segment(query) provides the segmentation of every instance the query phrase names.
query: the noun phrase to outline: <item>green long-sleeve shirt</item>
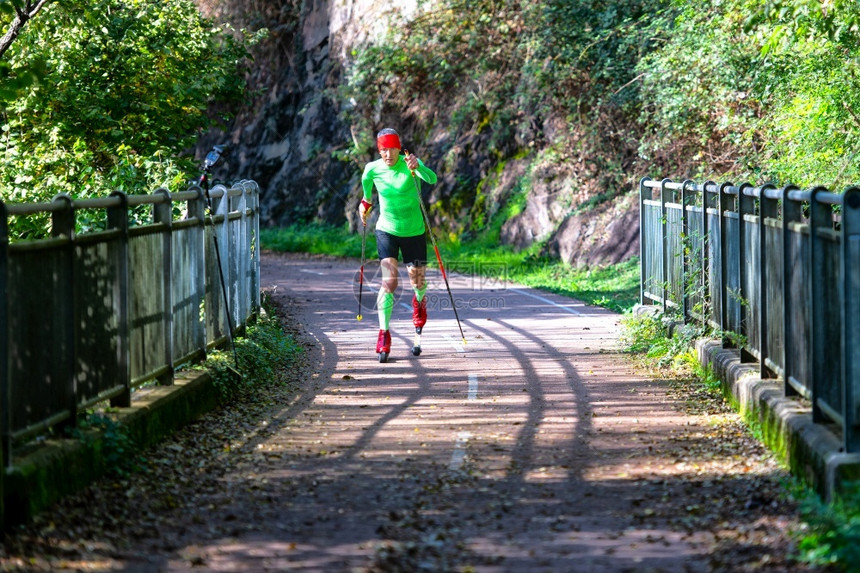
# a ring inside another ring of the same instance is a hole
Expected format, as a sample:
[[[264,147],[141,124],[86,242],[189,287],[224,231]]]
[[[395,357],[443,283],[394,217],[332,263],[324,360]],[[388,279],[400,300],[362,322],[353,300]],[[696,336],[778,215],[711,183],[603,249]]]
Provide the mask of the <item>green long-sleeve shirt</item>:
[[[419,201],[418,190],[402,155],[391,168],[381,159],[368,163],[365,168],[362,177],[362,187],[365,200],[372,203],[372,192],[374,185],[378,191],[380,215],[375,228],[396,236],[405,237],[421,235],[426,231]],[[437,180],[436,174],[419,160],[419,165],[415,173],[422,180],[433,185]]]

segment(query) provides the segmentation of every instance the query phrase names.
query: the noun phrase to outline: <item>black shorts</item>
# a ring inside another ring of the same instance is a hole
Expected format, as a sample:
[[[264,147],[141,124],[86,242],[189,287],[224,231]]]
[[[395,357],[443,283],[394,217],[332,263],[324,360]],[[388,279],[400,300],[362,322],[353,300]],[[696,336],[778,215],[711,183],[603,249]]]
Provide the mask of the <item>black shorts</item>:
[[[380,259],[391,258],[397,259],[399,253],[402,253],[402,259],[408,265],[413,265],[421,267],[426,266],[427,262],[427,257],[426,234],[408,237],[399,237],[377,229],[376,234],[378,255]]]

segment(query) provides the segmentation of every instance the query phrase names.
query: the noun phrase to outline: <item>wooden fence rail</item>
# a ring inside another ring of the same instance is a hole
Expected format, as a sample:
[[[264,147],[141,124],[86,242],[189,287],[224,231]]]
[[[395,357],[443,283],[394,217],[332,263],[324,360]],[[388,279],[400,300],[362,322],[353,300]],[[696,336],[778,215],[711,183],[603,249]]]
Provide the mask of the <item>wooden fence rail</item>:
[[[817,187],[809,190],[763,185],[659,181],[644,178],[640,181],[641,265],[641,304],[662,305],[664,312],[680,314],[684,320],[709,324],[722,334],[725,346],[738,346],[743,361],[757,361],[763,378],[782,378],[786,396],[799,394],[811,400],[813,422],[835,422],[841,433],[845,452],[860,452],[860,229],[860,188],[852,187],[839,194]]]
[[[0,346],[0,428],[4,465],[10,465],[15,446],[58,425],[74,425],[80,411],[109,399],[114,406],[130,406],[132,390],[150,381],[171,385],[177,365],[204,357],[209,350],[227,341],[227,311],[238,331],[260,308],[259,191],[255,182],[242,181],[228,189],[220,184],[209,191],[213,211],[206,216],[207,193],[197,185],[173,195],[163,188],[144,196],[115,192],[108,198],[75,200],[61,194],[48,204],[0,204],[0,331],[6,339]],[[51,237],[38,240],[9,240],[9,218],[47,214],[51,217]],[[101,230],[78,234],[75,230],[78,217],[104,222]],[[221,256],[228,306],[224,304],[214,247],[217,242]],[[132,224],[143,210],[147,222]]]

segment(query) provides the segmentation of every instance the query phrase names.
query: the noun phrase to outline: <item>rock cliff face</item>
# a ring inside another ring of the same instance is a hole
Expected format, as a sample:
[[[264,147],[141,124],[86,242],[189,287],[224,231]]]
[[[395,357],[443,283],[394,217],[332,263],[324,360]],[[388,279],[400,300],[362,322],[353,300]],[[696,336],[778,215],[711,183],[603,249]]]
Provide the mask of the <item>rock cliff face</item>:
[[[237,27],[266,27],[270,36],[257,48],[249,82],[255,94],[240,111],[227,132],[212,132],[199,140],[199,154],[214,143],[230,143],[231,151],[214,175],[226,179],[254,178],[262,187],[263,225],[280,226],[316,219],[335,224],[349,223],[355,227],[361,165],[334,158],[334,152],[354,146],[367,150],[366,160],[375,159],[373,141],[356,133],[339,118],[339,102],[332,94],[345,79],[345,70],[353,48],[364,42],[381,39],[393,23],[415,17],[421,9],[433,9],[429,0],[419,8],[416,0],[388,3],[371,0],[256,0],[258,11],[250,13],[247,0],[199,0],[202,10],[208,17],[233,23]],[[526,196],[522,210],[503,225],[501,241],[523,248],[535,241],[547,241],[546,252],[576,265],[614,263],[638,253],[638,217],[636,201],[623,198],[587,215],[570,216],[571,205],[576,204],[575,179],[565,165],[532,166],[530,157],[509,161],[499,174],[493,158],[484,153],[486,134],[460,134],[452,138],[443,119],[423,139],[421,157],[438,171],[439,183],[426,191],[429,202],[441,201],[442,209],[433,209],[436,224],[458,231],[468,230],[478,201],[482,217],[488,219],[519,193]],[[418,102],[417,106],[432,107],[431,102]],[[409,125],[401,125],[407,138]],[[433,111],[443,117],[444,109]]]
[[[270,29],[270,35],[256,51],[256,60],[249,79],[251,87],[259,95],[240,111],[228,133],[213,132],[200,139],[200,151],[215,143],[230,143],[230,152],[215,174],[226,179],[253,179],[261,185],[264,225],[287,225],[314,217],[333,223],[343,222],[347,205],[358,202],[358,174],[356,165],[332,159],[332,151],[352,144],[351,130],[338,119],[339,109],[329,92],[337,87],[343,76],[344,63],[354,45],[382,37],[391,21],[410,17],[416,10],[416,0],[393,3],[382,3],[369,0],[280,0],[266,6],[258,24]],[[236,1],[231,7],[229,2],[200,2],[203,13],[211,18],[243,22],[245,3]]]

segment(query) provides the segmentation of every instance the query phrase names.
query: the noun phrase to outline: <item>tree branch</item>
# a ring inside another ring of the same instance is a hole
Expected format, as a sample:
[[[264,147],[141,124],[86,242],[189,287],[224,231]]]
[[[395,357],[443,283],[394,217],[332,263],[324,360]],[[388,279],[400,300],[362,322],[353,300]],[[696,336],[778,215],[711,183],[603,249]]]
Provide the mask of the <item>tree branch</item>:
[[[9,28],[0,40],[0,60],[4,57],[5,53],[20,33],[26,23],[40,11],[50,0],[39,0],[35,2],[32,0],[28,0],[23,8],[16,8],[16,16]]]

